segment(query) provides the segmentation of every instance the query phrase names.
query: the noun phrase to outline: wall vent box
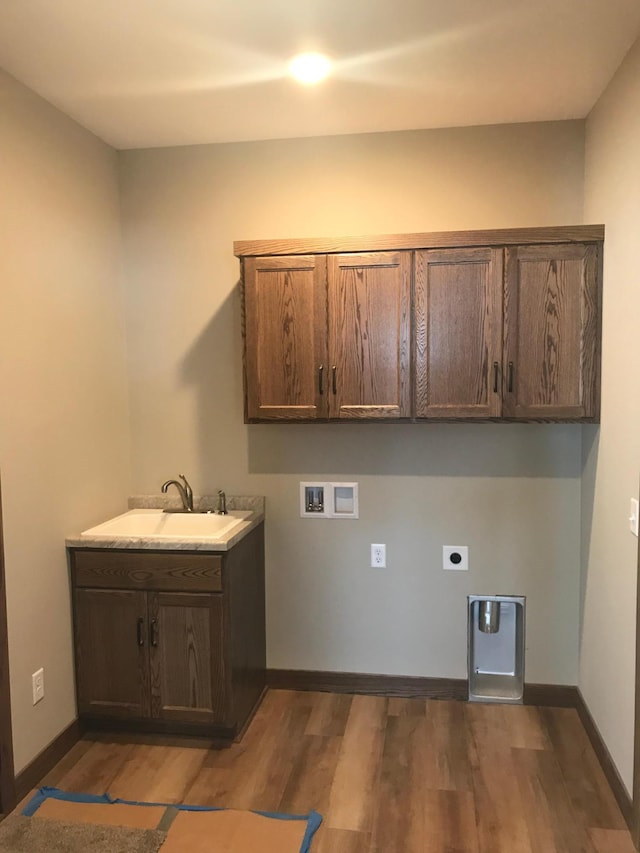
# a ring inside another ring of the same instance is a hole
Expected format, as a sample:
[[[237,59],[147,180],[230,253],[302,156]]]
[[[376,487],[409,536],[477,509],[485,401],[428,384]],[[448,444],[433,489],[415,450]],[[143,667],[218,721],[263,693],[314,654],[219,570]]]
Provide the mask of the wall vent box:
[[[484,596],[470,595],[468,599],[468,653],[469,701],[474,702],[523,704],[524,692],[525,618],[526,597],[492,595]]]
[[[358,483],[317,482],[300,482],[300,516],[308,518],[344,518],[355,519],[359,518],[358,493]]]

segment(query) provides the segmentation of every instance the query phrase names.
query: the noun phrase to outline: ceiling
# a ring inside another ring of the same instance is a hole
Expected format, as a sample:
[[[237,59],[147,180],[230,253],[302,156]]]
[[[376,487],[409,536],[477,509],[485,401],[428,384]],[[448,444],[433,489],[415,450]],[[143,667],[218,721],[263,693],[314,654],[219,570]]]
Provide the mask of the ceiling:
[[[0,5],[0,66],[118,149],[129,148],[395,130],[581,118],[588,113],[640,32],[639,0],[280,0],[1,0]],[[286,76],[288,59],[301,50],[325,51],[336,61],[332,78],[316,87],[301,87]]]

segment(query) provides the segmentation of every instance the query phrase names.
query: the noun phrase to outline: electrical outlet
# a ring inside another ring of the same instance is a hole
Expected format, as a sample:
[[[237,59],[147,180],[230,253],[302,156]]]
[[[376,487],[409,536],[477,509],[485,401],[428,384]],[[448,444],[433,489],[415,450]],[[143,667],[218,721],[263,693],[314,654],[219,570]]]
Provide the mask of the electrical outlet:
[[[638,499],[632,498],[630,502],[630,509],[629,524],[631,532],[637,537],[639,533],[639,504]]]
[[[445,546],[443,548],[443,570],[464,571],[468,571],[469,567],[468,562],[468,546]]]
[[[44,698],[44,669],[41,668],[32,674],[32,681],[33,703],[35,705]]]
[[[386,568],[386,544],[371,544],[371,568]]]

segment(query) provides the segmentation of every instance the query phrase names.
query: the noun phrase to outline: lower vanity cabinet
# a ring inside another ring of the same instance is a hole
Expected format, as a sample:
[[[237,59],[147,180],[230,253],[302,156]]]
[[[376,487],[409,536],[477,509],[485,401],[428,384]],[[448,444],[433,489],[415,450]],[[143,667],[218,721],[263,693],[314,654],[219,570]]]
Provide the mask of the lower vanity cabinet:
[[[158,719],[223,724],[227,723],[227,690],[225,680],[223,594],[149,593],[148,598],[148,611],[150,631],[150,668],[151,716]]]
[[[150,551],[70,548],[73,596],[77,699],[79,716],[88,726],[234,738],[241,732],[262,697],[265,681],[264,552],[262,523],[225,554],[179,551]]]
[[[79,714],[147,718],[150,713],[149,671],[148,648],[144,637],[147,593],[125,589],[75,588],[73,592],[77,702]]]
[[[224,674],[223,598],[221,594],[191,593],[163,593],[78,587],[74,592],[76,620],[76,656],[79,713],[85,714],[224,724],[227,704]]]

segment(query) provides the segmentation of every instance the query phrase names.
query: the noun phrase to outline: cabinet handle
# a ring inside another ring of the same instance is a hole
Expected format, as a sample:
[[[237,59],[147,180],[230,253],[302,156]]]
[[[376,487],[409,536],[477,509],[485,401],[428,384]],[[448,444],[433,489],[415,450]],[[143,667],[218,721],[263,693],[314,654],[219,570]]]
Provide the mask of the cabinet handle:
[[[508,392],[511,393],[513,392],[514,378],[514,364],[511,360],[508,364]]]
[[[332,392],[335,396],[337,392],[336,379],[336,373],[337,369],[335,364],[332,367]]]
[[[158,643],[159,636],[158,623],[158,619],[152,619],[150,624],[151,638],[151,647],[157,647]]]
[[[494,393],[498,393],[499,366],[499,363],[496,361],[494,361],[493,366],[494,375],[493,390]]]
[[[318,389],[319,395],[323,395],[323,376],[324,366],[321,364],[318,369]]]
[[[141,617],[137,621],[137,643],[139,647],[144,646],[144,621]]]

